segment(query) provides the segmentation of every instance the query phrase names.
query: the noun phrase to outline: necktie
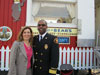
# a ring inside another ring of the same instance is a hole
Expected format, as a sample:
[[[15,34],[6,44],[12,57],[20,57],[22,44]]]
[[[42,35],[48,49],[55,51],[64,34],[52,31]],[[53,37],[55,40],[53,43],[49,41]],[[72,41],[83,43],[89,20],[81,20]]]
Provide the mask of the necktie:
[[[42,36],[40,36],[40,42],[42,40]]]

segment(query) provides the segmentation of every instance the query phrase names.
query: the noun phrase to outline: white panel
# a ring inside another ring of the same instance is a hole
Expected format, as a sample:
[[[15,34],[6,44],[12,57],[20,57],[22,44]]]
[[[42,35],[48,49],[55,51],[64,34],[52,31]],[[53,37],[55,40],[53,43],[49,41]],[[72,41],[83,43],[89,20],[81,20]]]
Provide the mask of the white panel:
[[[90,68],[92,68],[93,62],[93,48],[91,48],[90,51]]]
[[[85,48],[83,48],[83,67],[81,68],[85,69]]]
[[[6,51],[6,59],[5,70],[8,71],[9,67],[9,54],[10,50],[8,46],[7,47],[5,51]]]
[[[87,55],[87,59],[86,57],[87,60],[86,63],[87,70],[89,66],[89,56],[90,58],[89,53],[90,51],[88,47],[86,51]]]
[[[71,53],[71,64],[73,67],[74,61],[74,48],[72,46]]]
[[[80,47],[79,49],[79,69],[81,69],[81,53],[82,55],[81,51],[82,51]]]
[[[67,53],[67,64],[70,64],[70,48],[68,46]]]
[[[27,8],[26,21],[26,26],[31,25],[30,22],[31,24],[32,16],[32,0],[27,0]],[[34,20],[33,21],[34,23]]]
[[[76,47],[75,52],[75,69],[77,69],[77,63],[78,53],[78,49]]]
[[[4,45],[1,49],[1,71],[5,70],[4,69],[4,50],[5,52]]]
[[[64,48],[63,51],[63,64],[66,64],[66,48]]]
[[[94,0],[86,0],[88,1],[84,0],[78,0],[78,6],[77,4],[78,8],[78,19],[81,19],[81,34],[78,35],[78,39],[95,39],[95,13],[94,9],[95,11],[94,6]]]

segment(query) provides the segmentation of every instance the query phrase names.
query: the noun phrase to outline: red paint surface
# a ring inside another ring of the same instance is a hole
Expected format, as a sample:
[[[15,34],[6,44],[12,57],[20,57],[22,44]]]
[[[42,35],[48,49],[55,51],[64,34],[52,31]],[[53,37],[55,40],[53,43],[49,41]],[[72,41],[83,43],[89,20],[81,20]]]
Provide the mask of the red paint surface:
[[[12,43],[17,39],[17,36],[22,26],[25,26],[26,20],[26,3],[25,1],[24,6],[21,7],[21,13],[20,20],[16,22],[14,22],[12,15],[12,5],[14,0],[0,0],[0,27],[3,26],[9,26],[7,27],[11,28],[13,35],[12,33],[12,38],[9,40],[5,42],[4,41],[0,41],[0,50],[3,45],[6,49],[6,46],[9,46],[11,48]]]

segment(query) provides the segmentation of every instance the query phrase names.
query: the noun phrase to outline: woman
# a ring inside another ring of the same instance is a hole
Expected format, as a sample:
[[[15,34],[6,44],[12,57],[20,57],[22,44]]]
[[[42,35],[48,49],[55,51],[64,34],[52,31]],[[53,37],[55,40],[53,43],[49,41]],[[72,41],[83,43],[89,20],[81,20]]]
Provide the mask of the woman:
[[[18,40],[14,42],[14,43],[11,49],[10,62],[10,68],[8,74],[9,75],[32,75],[32,68],[33,58],[32,45],[33,35],[32,31],[30,27],[24,27],[20,32],[18,38]]]

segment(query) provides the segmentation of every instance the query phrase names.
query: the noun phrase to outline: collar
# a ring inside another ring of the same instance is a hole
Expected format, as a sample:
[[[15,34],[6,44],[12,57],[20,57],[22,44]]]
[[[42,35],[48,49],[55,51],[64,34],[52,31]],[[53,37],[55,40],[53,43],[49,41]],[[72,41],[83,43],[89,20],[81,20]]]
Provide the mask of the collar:
[[[41,35],[39,33],[39,37],[43,36],[42,37],[42,40],[47,33],[46,31],[45,33]]]

